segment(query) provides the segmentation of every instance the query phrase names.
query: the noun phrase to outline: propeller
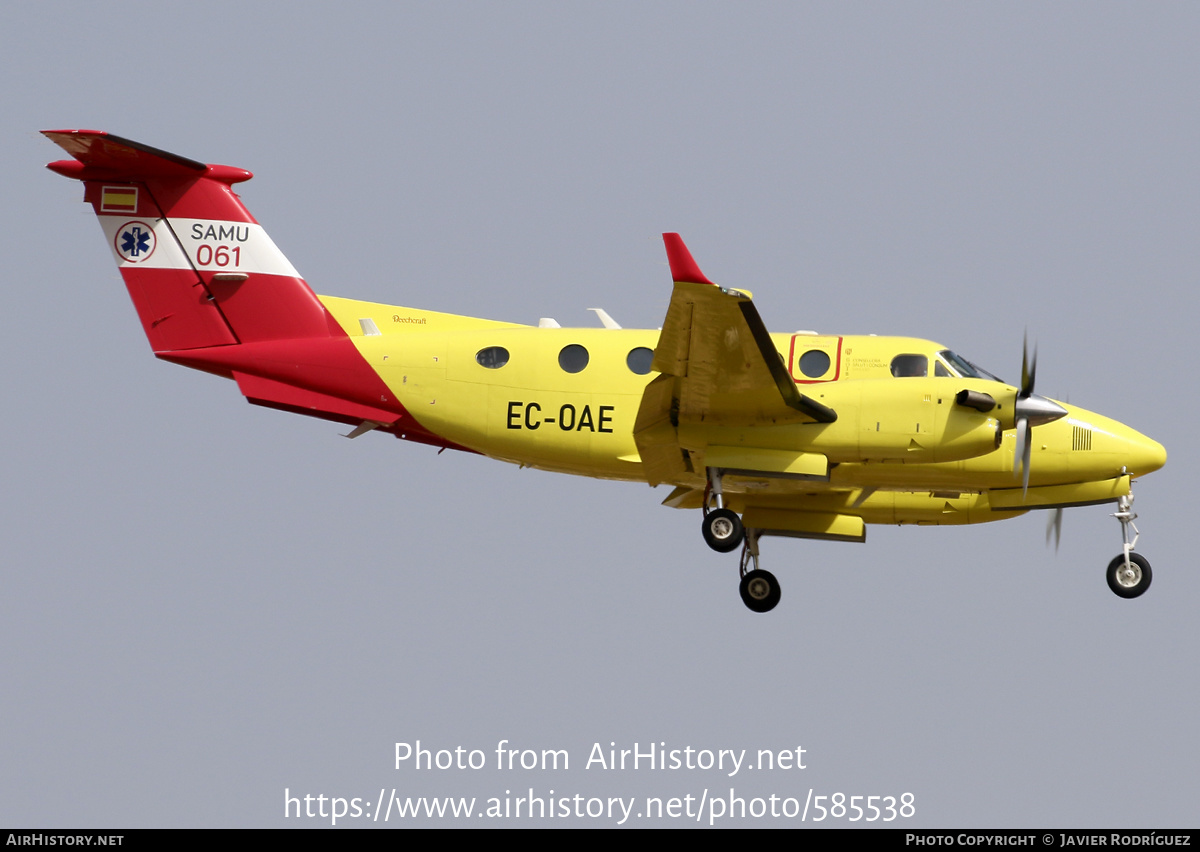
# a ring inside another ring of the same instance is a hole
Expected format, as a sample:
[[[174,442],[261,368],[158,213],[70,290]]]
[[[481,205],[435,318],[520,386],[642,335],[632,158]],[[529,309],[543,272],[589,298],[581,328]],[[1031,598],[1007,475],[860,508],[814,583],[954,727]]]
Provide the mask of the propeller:
[[[1059,508],[1055,508],[1048,519],[1046,534],[1046,545],[1049,546],[1052,534],[1054,539],[1056,554],[1058,550],[1061,538],[1063,510],[1060,506]]]
[[[1066,415],[1066,409],[1049,399],[1034,393],[1036,373],[1037,352],[1035,347],[1032,359],[1028,357],[1027,334],[1023,346],[1021,385],[1016,397],[1014,408],[1014,416],[1016,435],[1016,444],[1014,452],[1014,476],[1022,476],[1023,498],[1027,493],[1029,483],[1033,426],[1052,422]]]

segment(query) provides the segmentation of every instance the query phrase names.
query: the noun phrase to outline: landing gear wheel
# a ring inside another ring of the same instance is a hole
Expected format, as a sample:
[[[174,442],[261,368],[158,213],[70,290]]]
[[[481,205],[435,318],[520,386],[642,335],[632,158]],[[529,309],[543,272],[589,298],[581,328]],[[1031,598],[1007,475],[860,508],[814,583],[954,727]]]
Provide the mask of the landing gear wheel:
[[[750,610],[761,613],[770,611],[779,603],[781,595],[780,585],[774,575],[767,571],[758,568],[747,573],[742,577],[739,590],[743,601]]]
[[[1127,568],[1124,554],[1116,556],[1110,563],[1107,570],[1107,581],[1110,588],[1116,595],[1125,598],[1134,598],[1143,594],[1151,584],[1152,574],[1149,562],[1138,553],[1129,553],[1129,564]]]
[[[719,508],[708,513],[703,517],[702,530],[704,538],[709,547],[718,552],[726,553],[732,551],[742,544],[744,533],[743,525],[737,514],[727,508]]]

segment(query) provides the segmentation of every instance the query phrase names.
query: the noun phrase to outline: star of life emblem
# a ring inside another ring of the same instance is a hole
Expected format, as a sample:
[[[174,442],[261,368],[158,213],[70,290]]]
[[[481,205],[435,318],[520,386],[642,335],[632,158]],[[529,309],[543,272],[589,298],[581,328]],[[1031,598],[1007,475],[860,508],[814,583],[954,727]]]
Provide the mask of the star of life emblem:
[[[146,260],[153,252],[156,246],[156,238],[152,227],[144,222],[140,221],[131,221],[126,223],[118,229],[114,242],[114,247],[123,261],[130,263],[138,263]]]

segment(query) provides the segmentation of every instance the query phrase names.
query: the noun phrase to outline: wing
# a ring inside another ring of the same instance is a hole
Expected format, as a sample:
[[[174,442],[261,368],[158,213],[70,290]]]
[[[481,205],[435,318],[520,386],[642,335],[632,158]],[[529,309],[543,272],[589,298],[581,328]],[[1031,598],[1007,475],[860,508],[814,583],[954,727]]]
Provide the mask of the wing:
[[[719,287],[704,276],[678,234],[663,234],[675,285],[651,368],[660,374],[645,390],[633,432],[650,484],[673,480],[690,471],[688,460],[678,441],[677,430],[680,424],[745,427],[835,421],[837,412],[798,392],[748,292]]]

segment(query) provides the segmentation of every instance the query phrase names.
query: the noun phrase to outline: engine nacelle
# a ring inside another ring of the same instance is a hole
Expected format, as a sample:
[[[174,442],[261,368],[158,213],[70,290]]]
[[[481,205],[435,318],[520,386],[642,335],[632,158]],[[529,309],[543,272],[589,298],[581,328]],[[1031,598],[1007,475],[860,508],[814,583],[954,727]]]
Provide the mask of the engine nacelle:
[[[876,461],[925,463],[963,460],[994,452],[1002,433],[1001,423],[991,410],[983,411],[984,395],[996,396],[996,390],[1006,387],[992,382],[954,378],[920,378],[915,377],[841,382],[821,386],[815,397],[838,412],[838,421],[823,427],[805,426],[802,431],[812,436],[809,449],[826,454],[832,462],[869,462]],[[964,389],[973,405],[960,405],[957,400]]]

